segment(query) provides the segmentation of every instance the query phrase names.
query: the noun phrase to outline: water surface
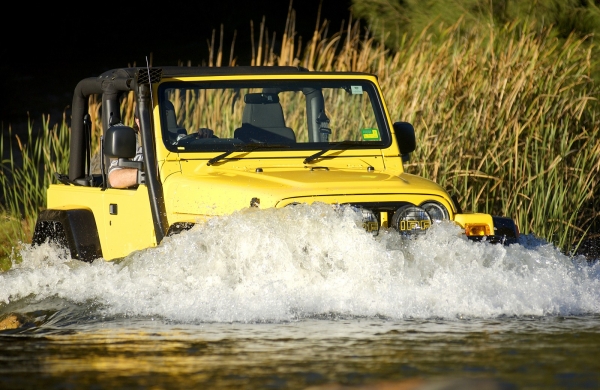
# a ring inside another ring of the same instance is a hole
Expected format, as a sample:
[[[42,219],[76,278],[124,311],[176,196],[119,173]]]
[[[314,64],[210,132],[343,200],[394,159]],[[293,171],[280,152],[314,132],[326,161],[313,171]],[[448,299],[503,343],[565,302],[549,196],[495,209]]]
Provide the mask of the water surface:
[[[247,210],[209,221],[177,236],[167,237],[159,247],[137,252],[118,262],[96,261],[90,264],[70,259],[64,251],[47,244],[21,250],[21,261],[0,276],[0,340],[0,388],[137,388],[302,389],[365,388],[371,386],[411,389],[451,388],[590,389],[600,388],[600,264],[566,256],[549,244],[533,236],[522,236],[519,244],[508,247],[467,241],[453,224],[439,224],[417,239],[404,239],[391,231],[383,231],[375,238],[361,229],[352,210],[337,212],[324,205],[300,206],[279,210]]]

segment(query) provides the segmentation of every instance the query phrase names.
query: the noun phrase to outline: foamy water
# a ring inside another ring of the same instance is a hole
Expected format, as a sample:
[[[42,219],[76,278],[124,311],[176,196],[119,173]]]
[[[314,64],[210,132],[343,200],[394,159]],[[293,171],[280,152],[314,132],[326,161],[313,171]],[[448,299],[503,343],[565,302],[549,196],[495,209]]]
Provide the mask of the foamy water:
[[[137,252],[118,262],[95,261],[91,264],[73,260],[62,250],[47,244],[21,251],[22,262],[0,276],[0,308],[23,299],[33,302],[55,297],[79,304],[109,316],[153,316],[181,322],[279,322],[324,316],[379,317],[393,319],[422,318],[490,318],[510,316],[554,316],[600,314],[600,262],[590,265],[582,258],[569,258],[549,244],[532,236],[522,236],[519,244],[508,247],[469,241],[460,235],[460,229],[450,223],[438,224],[416,239],[403,239],[394,231],[383,231],[375,238],[358,226],[358,215],[350,210],[337,212],[327,205],[317,204],[267,210],[247,209],[229,216],[215,218],[186,232],[167,238],[157,247]]]

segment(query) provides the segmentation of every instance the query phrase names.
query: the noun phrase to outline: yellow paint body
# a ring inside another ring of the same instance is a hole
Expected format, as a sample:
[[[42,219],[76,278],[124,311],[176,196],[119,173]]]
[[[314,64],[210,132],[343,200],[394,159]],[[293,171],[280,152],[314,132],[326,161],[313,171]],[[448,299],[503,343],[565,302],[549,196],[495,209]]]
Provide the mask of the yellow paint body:
[[[177,153],[167,149],[161,137],[161,120],[157,101],[152,112],[153,117],[157,164],[164,194],[167,221],[169,226],[179,222],[199,222],[213,216],[225,215],[250,206],[252,199],[260,199],[260,208],[283,207],[296,202],[303,203],[323,202],[331,204],[363,202],[386,202],[403,201],[418,205],[427,200],[436,201],[448,210],[450,219],[464,227],[469,223],[487,224],[493,232],[492,216],[485,214],[458,214],[449,196],[441,186],[427,179],[404,173],[399,149],[394,132],[390,133],[391,145],[387,148],[332,150],[324,154],[321,160],[308,164],[303,163],[304,159],[319,150],[257,150],[250,152],[233,152],[218,164],[207,165],[208,160],[223,153],[222,151],[188,153]],[[144,184],[134,189],[109,189],[53,184],[48,188],[47,207],[51,209],[88,208],[92,211],[96,222],[104,259],[110,260],[124,257],[132,252],[157,245],[150,208],[148,189]],[[245,76],[178,77],[177,81],[197,81],[249,79]],[[307,73],[294,76],[299,79],[336,79],[336,75]],[[338,78],[372,81],[381,97],[379,85],[374,76],[361,75],[351,76],[345,75]],[[390,129],[392,125],[387,108],[381,98],[384,117]],[[385,228],[390,221],[385,215],[380,222]],[[157,96],[160,83],[153,85],[153,93]],[[261,75],[261,79],[282,77]],[[372,132],[367,129],[365,137],[372,137]],[[173,79],[164,79],[160,82],[174,81]]]
[[[49,209],[76,209],[85,206],[93,212],[97,227],[104,258],[108,260],[123,257],[131,252],[149,247],[156,246],[156,241],[150,209],[147,187],[141,184],[137,189],[120,190],[116,189],[106,189],[78,186],[68,186],[60,184],[53,184],[48,188],[47,199]],[[111,205],[116,205],[117,215],[110,214]]]

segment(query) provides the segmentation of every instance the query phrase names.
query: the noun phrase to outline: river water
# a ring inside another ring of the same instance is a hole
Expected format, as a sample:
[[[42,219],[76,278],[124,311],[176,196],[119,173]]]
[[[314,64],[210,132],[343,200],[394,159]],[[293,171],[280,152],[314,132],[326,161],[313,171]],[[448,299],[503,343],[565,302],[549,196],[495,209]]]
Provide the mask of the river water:
[[[139,251],[116,263],[98,260],[90,264],[72,260],[64,251],[49,244],[22,248],[11,270],[0,274],[0,378],[0,388],[93,389],[170,388],[251,389],[600,389],[600,263],[567,256],[534,235],[522,236],[519,243],[509,247],[467,241],[450,223],[437,225],[413,240],[385,230],[375,237],[360,228],[355,213],[318,205],[297,207],[266,210],[251,209],[213,219],[186,232],[165,239],[158,247]]]

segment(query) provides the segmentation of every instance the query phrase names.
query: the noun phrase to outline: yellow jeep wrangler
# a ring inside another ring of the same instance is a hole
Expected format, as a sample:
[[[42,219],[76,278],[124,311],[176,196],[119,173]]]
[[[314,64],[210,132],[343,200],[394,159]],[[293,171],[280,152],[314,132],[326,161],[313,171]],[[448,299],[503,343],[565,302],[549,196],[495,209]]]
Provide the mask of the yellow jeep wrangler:
[[[392,122],[375,75],[355,72],[318,72],[296,67],[135,67],[112,70],[79,82],[73,96],[69,168],[68,175],[56,173],[57,183],[48,186],[47,209],[40,213],[33,236],[34,246],[51,240],[69,248],[72,258],[89,261],[99,258],[110,260],[122,258],[134,251],[158,245],[164,237],[181,231],[214,216],[226,215],[246,207],[279,208],[302,203],[322,202],[337,207],[353,207],[362,220],[365,230],[375,235],[382,229],[394,229],[404,235],[419,234],[438,221],[449,220],[459,224],[468,238],[508,244],[518,241],[518,230],[512,219],[480,213],[463,213],[445,190],[435,182],[403,172],[403,164],[416,146],[413,126],[405,122]],[[102,95],[101,173],[90,173],[91,137],[88,103],[90,95]],[[126,189],[111,188],[106,177],[111,160],[120,168],[137,168],[137,183]],[[122,124],[122,99],[133,91],[140,130]]]

